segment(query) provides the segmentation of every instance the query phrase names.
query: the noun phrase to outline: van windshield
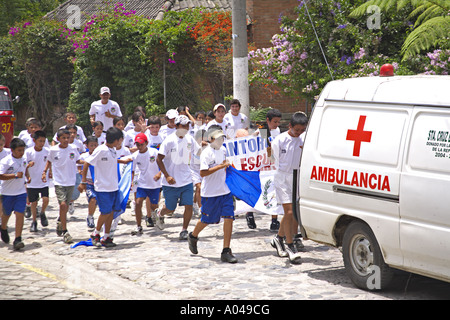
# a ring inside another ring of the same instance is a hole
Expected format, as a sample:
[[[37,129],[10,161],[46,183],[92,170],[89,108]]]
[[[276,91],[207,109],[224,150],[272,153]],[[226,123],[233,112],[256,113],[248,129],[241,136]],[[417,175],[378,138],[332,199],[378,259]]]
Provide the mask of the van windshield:
[[[12,110],[13,108],[11,99],[6,90],[2,89],[0,89],[0,111],[8,110]]]

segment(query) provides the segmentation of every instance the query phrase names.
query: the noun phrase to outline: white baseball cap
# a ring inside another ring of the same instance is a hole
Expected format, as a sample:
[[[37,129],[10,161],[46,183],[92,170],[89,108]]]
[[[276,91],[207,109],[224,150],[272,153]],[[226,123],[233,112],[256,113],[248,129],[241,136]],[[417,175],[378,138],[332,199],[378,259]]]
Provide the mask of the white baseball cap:
[[[224,105],[220,103],[219,103],[215,105],[213,109],[213,113],[214,112],[220,107],[223,107],[226,112],[226,108],[225,105]]]
[[[183,115],[178,115],[180,116],[177,116],[175,120],[175,124],[187,125],[188,124],[191,122],[187,116]]]
[[[179,114],[177,113],[179,112],[174,109],[171,109],[166,112],[166,116],[168,119],[172,119],[176,118]]]
[[[102,87],[100,90],[100,94],[109,93],[110,95],[110,89],[107,87]]]

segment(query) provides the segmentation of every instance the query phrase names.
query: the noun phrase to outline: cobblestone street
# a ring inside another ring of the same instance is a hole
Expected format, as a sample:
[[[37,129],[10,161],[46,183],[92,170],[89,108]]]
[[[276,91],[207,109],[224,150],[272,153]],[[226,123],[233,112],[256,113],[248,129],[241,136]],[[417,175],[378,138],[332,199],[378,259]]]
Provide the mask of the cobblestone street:
[[[132,237],[131,232],[136,224],[130,208],[126,211],[115,235],[116,247],[111,249],[82,246],[71,248],[55,232],[58,205],[52,196],[47,213],[50,225],[43,229],[39,224],[39,232],[34,234],[29,231],[31,220],[26,218],[23,236],[25,248],[20,251],[13,251],[11,244],[0,243],[0,299],[56,299],[60,300],[89,299],[121,299],[126,300],[147,299],[170,300],[192,299],[209,300],[294,300],[307,299],[334,300],[338,299],[357,300],[450,299],[450,284],[416,275],[399,272],[391,289],[384,292],[368,292],[356,289],[346,276],[340,250],[306,240],[301,265],[292,265],[287,259],[278,257],[269,243],[274,234],[269,231],[270,216],[255,214],[257,229],[249,230],[244,216],[238,216],[235,222],[231,246],[235,255],[240,261],[236,264],[228,264],[220,262],[220,254],[222,246],[222,224],[207,227],[200,235],[198,255],[190,254],[187,242],[178,240],[181,229],[183,208],[178,208],[173,216],[166,218],[166,229],[144,228],[144,234]],[[76,242],[89,239],[86,223],[87,207],[84,194],[75,202],[75,213],[69,217],[68,229]],[[11,217],[9,227],[10,236],[14,231],[14,217]],[[198,218],[193,218],[190,227],[191,231]]]

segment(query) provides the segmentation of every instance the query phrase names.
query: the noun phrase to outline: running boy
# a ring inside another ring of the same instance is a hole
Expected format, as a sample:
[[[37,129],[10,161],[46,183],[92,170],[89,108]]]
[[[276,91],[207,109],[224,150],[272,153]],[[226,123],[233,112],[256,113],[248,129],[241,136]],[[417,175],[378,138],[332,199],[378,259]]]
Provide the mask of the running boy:
[[[201,198],[202,196],[201,218],[197,223],[193,232],[189,234],[188,241],[190,251],[194,254],[198,253],[197,247],[198,235],[208,224],[215,224],[219,223],[221,218],[224,218],[223,230],[224,230],[223,250],[221,254],[221,262],[237,263],[237,260],[231,251],[230,246],[234,216],[234,209],[233,198],[226,183],[226,168],[231,164],[226,161],[226,149],[222,145],[226,135],[223,132],[212,127],[208,132],[209,139],[210,143],[201,154],[200,174],[203,179],[201,185]]]
[[[97,206],[96,195],[94,188],[94,184],[92,174],[94,167],[91,166],[88,171],[86,177],[86,195],[88,202],[88,215],[86,220],[87,224],[88,230],[93,231],[95,227],[94,216],[95,211]],[[89,151],[81,154],[80,157],[80,163],[84,165],[85,161],[94,151],[98,147],[98,143],[97,138],[93,136],[89,136],[86,141],[86,145]],[[78,187],[78,191],[82,192],[83,188],[82,188],[81,183]]]
[[[122,142],[123,134],[121,130],[112,126],[106,133],[106,144],[100,145],[86,160],[83,167],[81,187],[82,191],[86,188],[87,178],[87,174],[90,165],[94,165],[95,171],[94,184],[100,215],[98,219],[96,227],[91,235],[92,242],[94,246],[99,247],[103,245],[106,247],[112,247],[116,246],[110,235],[111,227],[114,217],[114,212],[121,210],[121,203],[120,194],[118,186],[118,176],[117,163],[127,163],[132,160],[126,161],[117,158],[116,147]],[[100,232],[103,226],[105,231],[104,238],[100,241]]]
[[[10,239],[7,229],[7,224],[13,210],[16,216],[15,237],[13,244],[14,250],[18,250],[24,247],[21,236],[24,222],[24,215],[26,204],[27,195],[25,185],[25,176],[29,184],[30,180],[25,160],[23,158],[25,151],[26,145],[24,141],[18,138],[13,138],[10,144],[11,152],[12,153],[0,161],[0,180],[3,180],[2,185],[2,201],[4,213],[1,218],[1,226],[0,228],[1,238],[5,243],[9,243]]]
[[[49,148],[44,147],[46,140],[46,133],[43,131],[36,131],[33,136],[34,147],[27,149],[25,153],[25,159],[28,164],[33,163],[29,170],[31,182],[27,184],[27,190],[28,198],[31,203],[32,222],[30,229],[31,232],[37,232],[37,209],[39,194],[42,198],[42,205],[40,215],[41,224],[44,228],[48,226],[48,221],[46,217],[45,212],[49,202],[49,186],[48,181],[44,182],[42,180],[42,173],[46,165],[49,152]]]
[[[183,224],[182,230],[179,236],[179,240],[187,240],[188,234],[187,228],[192,217],[193,207],[193,188],[192,177],[189,165],[192,155],[199,148],[194,139],[187,133],[190,125],[190,121],[185,115],[177,116],[175,122],[177,131],[166,137],[160,148],[157,160],[157,163],[164,176],[162,186],[165,199],[165,205],[158,213],[156,219],[156,226],[160,229],[164,229],[164,215],[172,213],[176,209],[178,201],[180,206],[185,206]]]
[[[148,148],[148,141],[147,136],[143,133],[139,133],[135,139],[135,144],[138,149],[131,157],[134,163],[133,172],[137,169],[139,172],[138,186],[135,197],[136,199],[136,208],[135,206],[137,228],[132,233],[132,235],[142,234],[142,228],[141,224],[142,216],[142,209],[144,201],[148,198],[150,201],[151,211],[155,216],[155,211],[158,207],[160,195],[161,181],[161,173],[156,162],[156,159],[158,155],[158,151],[153,148]],[[147,226],[153,226],[153,222],[148,210],[146,220],[147,222]]]
[[[0,161],[11,153],[11,152],[10,148],[5,148],[6,139],[5,138],[1,133],[0,136]],[[0,200],[0,219],[4,211],[3,210],[2,203]],[[2,182],[0,179],[0,198],[1,196],[1,190]]]
[[[305,132],[308,122],[307,116],[302,112],[298,112],[292,115],[289,126],[289,130],[277,136],[272,143],[272,152],[277,170],[274,177],[274,185],[278,204],[282,204],[284,212],[278,233],[271,241],[271,245],[276,249],[279,256],[284,257],[288,256],[291,263],[300,263],[300,256],[296,247],[293,242],[293,235],[296,228],[293,215],[292,199],[293,169],[299,169],[303,143],[303,139],[299,136]],[[284,246],[283,241],[284,236],[286,239],[286,247]]]
[[[77,165],[80,156],[76,148],[69,144],[70,132],[64,129],[57,130],[57,137],[59,144],[50,148],[49,154],[47,159],[47,163],[42,174],[42,181],[47,183],[47,172],[51,170],[55,187],[55,191],[59,205],[59,216],[56,231],[57,235],[63,237],[65,243],[71,243],[73,240],[67,229],[67,214],[69,206],[76,183]]]

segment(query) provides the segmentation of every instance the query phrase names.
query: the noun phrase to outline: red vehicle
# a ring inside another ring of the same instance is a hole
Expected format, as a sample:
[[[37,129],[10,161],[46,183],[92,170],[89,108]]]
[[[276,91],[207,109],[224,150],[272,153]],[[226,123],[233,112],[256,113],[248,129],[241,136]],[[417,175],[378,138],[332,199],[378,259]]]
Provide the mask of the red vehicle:
[[[14,135],[14,122],[16,119],[14,115],[12,98],[11,97],[10,92],[8,87],[0,85],[0,132],[5,138],[6,142],[5,147],[9,147],[11,141]]]

